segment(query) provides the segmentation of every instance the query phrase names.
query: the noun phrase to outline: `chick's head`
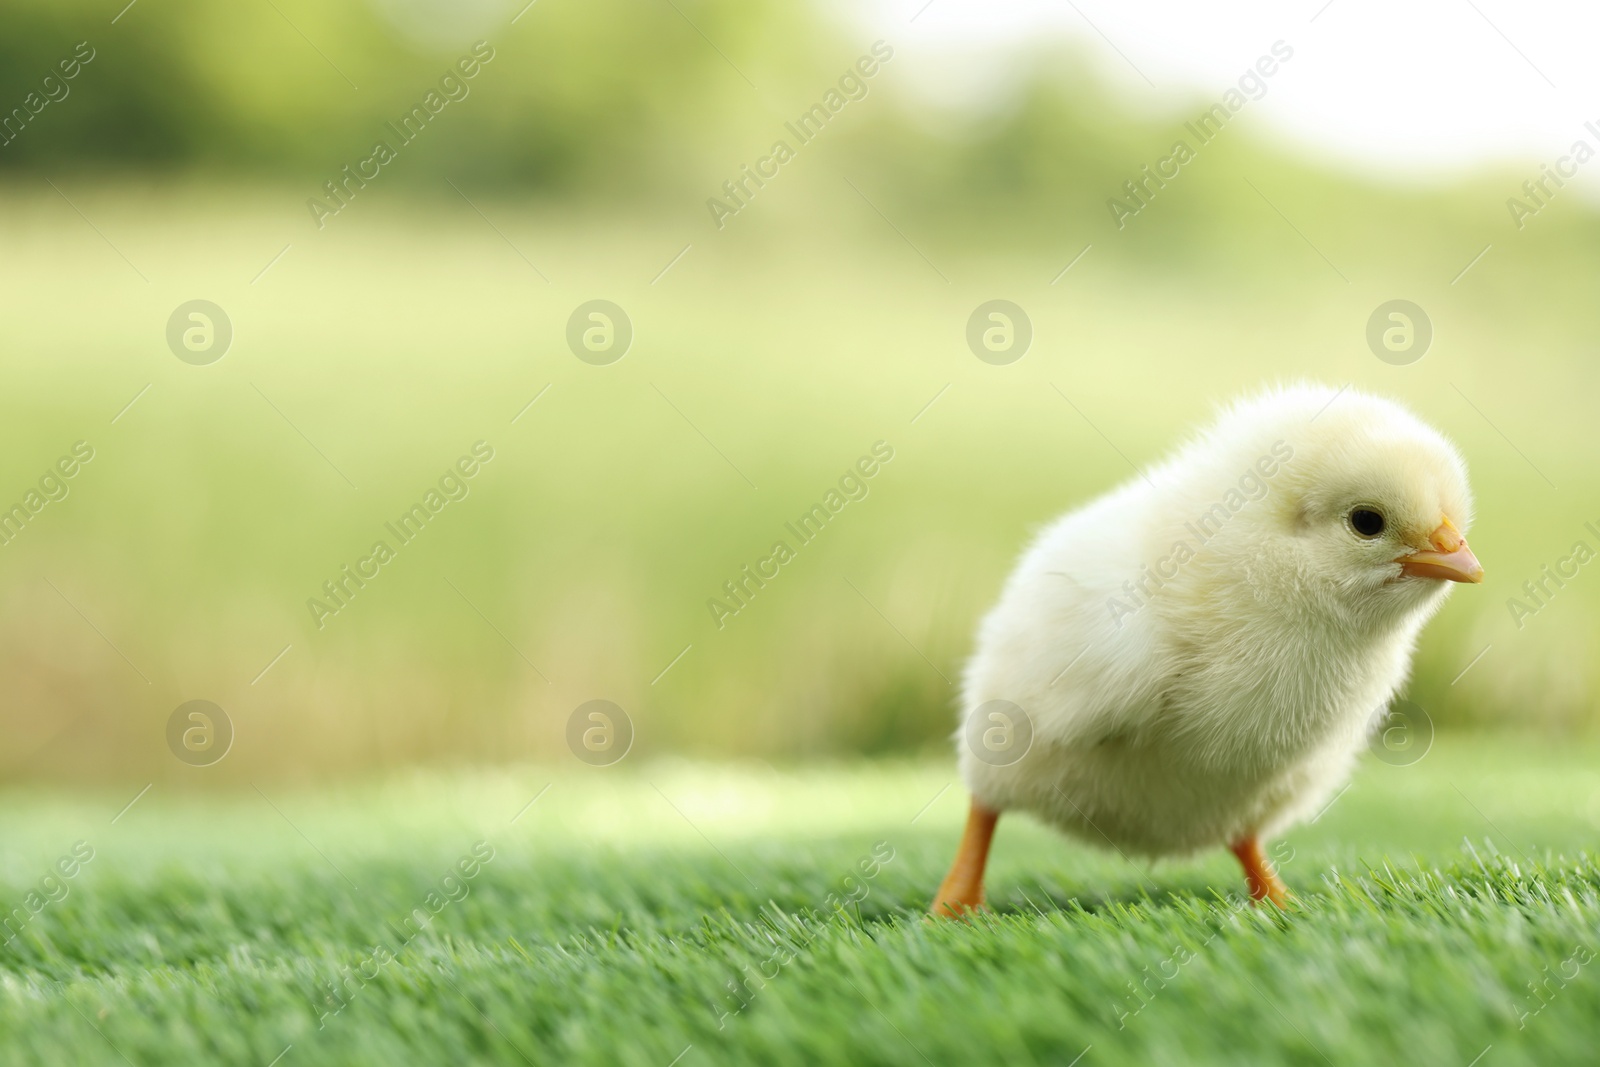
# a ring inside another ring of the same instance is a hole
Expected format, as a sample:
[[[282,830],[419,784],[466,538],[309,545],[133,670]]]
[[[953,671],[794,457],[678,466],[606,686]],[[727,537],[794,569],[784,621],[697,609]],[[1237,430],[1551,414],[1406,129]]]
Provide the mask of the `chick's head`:
[[[1348,390],[1301,424],[1286,430],[1295,452],[1282,471],[1287,491],[1275,518],[1289,537],[1300,578],[1363,614],[1405,612],[1441,598],[1451,582],[1480,583],[1484,571],[1465,540],[1474,512],[1463,458],[1444,437],[1397,403]],[[1307,390],[1291,408],[1308,408],[1325,403],[1321,390]]]

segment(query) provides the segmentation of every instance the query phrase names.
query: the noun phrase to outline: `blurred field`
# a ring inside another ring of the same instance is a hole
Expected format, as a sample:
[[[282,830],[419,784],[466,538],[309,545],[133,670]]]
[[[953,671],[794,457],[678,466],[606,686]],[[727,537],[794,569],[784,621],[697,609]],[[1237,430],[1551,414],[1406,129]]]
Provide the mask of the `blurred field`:
[[[1530,618],[1514,619],[1507,602],[1600,522],[1591,422],[1600,214],[1571,192],[1515,230],[1504,204],[1536,164],[1467,176],[1447,187],[1382,185],[1286,154],[1243,112],[1121,229],[1106,207],[1212,100],[1133,99],[1082,49],[1050,38],[1007,62],[1003,91],[937,103],[913,87],[942,69],[909,17],[871,26],[820,7],[714,1],[664,5],[399,2],[220,8],[193,0],[104,11],[94,3],[17,0],[0,51],[0,97],[31,112],[0,150],[0,347],[0,510],[21,501],[78,441],[95,456],[0,554],[0,774],[11,780],[196,784],[294,781],[428,763],[473,765],[565,756],[568,715],[591,698],[617,702],[634,722],[635,754],[774,759],[940,751],[971,629],[1035,527],[1152,463],[1217,404],[1275,381],[1310,377],[1399,396],[1460,443],[1474,472],[1487,585],[1460,591],[1426,633],[1408,695],[1436,722],[1572,734],[1600,720],[1600,585],[1583,569]],[[709,604],[879,442],[894,455],[837,518],[732,619]],[[334,617],[310,605],[480,440],[495,458]],[[453,98],[319,229],[307,204],[437,86]],[[852,98],[720,227],[706,204],[839,85]],[[214,700],[237,728],[228,758],[202,772],[171,759],[164,730],[174,707]],[[1033,348],[1009,367],[980,363],[963,340],[972,310],[996,297],[1018,302],[1034,323]],[[1436,337],[1421,363],[1389,367],[1366,348],[1367,317],[1397,296],[1424,307]],[[174,309],[197,298],[217,303],[234,327],[228,356],[209,367],[180,362],[164,339]],[[564,340],[574,309],[597,298],[622,306],[636,335],[620,363],[581,363]],[[83,40],[94,51],[61,98],[41,79]],[[440,81],[466,55],[490,55],[461,87]],[[882,60],[857,89],[840,80],[869,52]]]
[[[13,790],[0,799],[0,898],[17,910],[77,841],[93,852],[9,942],[0,1018],[12,1055],[28,1062],[364,1064],[393,1063],[808,1063],[1067,1063],[1091,1044],[1093,1063],[1468,1062],[1491,1043],[1496,1064],[1588,1063],[1600,990],[1592,970],[1600,881],[1589,847],[1600,824],[1600,776],[1592,743],[1556,751],[1515,736],[1445,740],[1413,767],[1367,763],[1346,795],[1275,849],[1275,860],[1301,900],[1282,920],[1241,906],[1237,865],[1223,852],[1147,867],[1061,839],[1020,817],[1002,823],[991,880],[995,913],[974,925],[925,926],[919,915],[956,839],[965,805],[942,762],[816,765],[802,771],[658,761],[630,772],[516,767],[489,774],[413,774],[338,788],[245,790],[204,800],[160,785],[127,808],[131,794]],[[401,925],[415,907],[432,911],[427,924]],[[462,877],[459,859],[488,856]]]
[[[132,194],[87,182],[13,183],[4,193],[2,286],[17,313],[0,320],[7,416],[0,424],[0,499],[18,500],[75,440],[91,442],[96,457],[1,555],[0,666],[9,682],[7,774],[88,779],[200,775],[167,755],[161,727],[181,700],[213,699],[236,720],[239,744],[208,777],[297,776],[430,759],[503,760],[560,753],[566,716],[584,699],[611,698],[635,718],[638,751],[781,757],[903,750],[939,741],[952,721],[951,695],[972,627],[1033,527],[1154,460],[1217,403],[1272,381],[1310,376],[1399,396],[1459,442],[1473,467],[1487,585],[1459,591],[1425,636],[1410,694],[1438,723],[1572,729],[1595,722],[1597,586],[1584,571],[1518,631],[1506,602],[1600,520],[1587,412],[1599,372],[1587,356],[1596,310],[1580,291],[1595,254],[1562,230],[1523,234],[1450,282],[1481,245],[1446,207],[1352,187],[1319,198],[1255,174],[1349,280],[1343,280],[1240,180],[1225,241],[1183,248],[1183,267],[1111,230],[984,242],[908,222],[911,248],[820,159],[722,231],[654,215],[580,215],[489,197],[379,191],[318,233],[279,186],[202,185]],[[306,605],[479,439],[495,453],[456,502],[320,632]],[[821,536],[719,631],[706,605],[880,439],[895,455]],[[1362,340],[1371,308],[1398,294],[1422,303],[1436,324],[1433,351],[1412,367],[1380,364]],[[962,340],[970,309],[999,294],[1022,304],[1036,324],[1033,350],[1011,367],[980,364]],[[220,303],[235,323],[232,351],[208,368],[179,363],[163,342],[171,309],[198,296]],[[562,339],[572,309],[597,296],[622,304],[637,334],[623,361],[600,368],[576,360]],[[879,211],[917,218],[889,189],[871,189]]]

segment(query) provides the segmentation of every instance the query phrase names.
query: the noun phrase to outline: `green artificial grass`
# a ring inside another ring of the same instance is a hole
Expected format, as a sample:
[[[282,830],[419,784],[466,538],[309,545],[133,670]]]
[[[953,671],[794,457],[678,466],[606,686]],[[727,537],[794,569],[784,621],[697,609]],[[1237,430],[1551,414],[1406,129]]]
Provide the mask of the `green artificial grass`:
[[[895,763],[796,768],[668,763],[421,775],[333,791],[267,786],[221,797],[157,786],[120,814],[130,797],[13,792],[0,799],[0,892],[19,931],[0,950],[0,1062],[76,1064],[683,1064],[1258,1064],[1592,1064],[1600,1026],[1600,871],[1592,855],[1600,804],[1595,745],[1445,736],[1413,767],[1370,762],[1324,815],[1272,847],[1299,899],[1286,915],[1242,905],[1240,875],[1225,852],[1148,865],[1062,839],[1020,817],[1002,821],[990,882],[993,910],[970,923],[925,924],[919,916],[951,853],[966,800],[945,764]]]

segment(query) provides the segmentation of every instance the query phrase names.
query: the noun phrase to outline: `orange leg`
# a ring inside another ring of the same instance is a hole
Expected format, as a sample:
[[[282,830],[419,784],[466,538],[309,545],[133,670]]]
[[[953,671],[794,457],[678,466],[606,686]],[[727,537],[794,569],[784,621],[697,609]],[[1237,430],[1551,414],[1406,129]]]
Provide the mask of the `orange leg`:
[[[943,881],[930,908],[929,916],[945,918],[959,917],[981,906],[984,900],[983,881],[985,867],[999,814],[983,807],[973,799],[963,835],[949,872]]]
[[[1252,835],[1240,839],[1229,847],[1243,865],[1252,899],[1258,902],[1266,898],[1280,908],[1286,907],[1290,892],[1265,857],[1259,839]]]

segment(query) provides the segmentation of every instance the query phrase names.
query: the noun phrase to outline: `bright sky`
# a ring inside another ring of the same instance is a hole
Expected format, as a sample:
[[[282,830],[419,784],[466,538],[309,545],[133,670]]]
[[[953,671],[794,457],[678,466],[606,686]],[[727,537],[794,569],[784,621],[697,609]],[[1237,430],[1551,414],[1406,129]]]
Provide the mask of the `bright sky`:
[[[1585,120],[1600,122],[1600,3],[1519,4],[1513,0],[1235,0],[1219,4],[1184,0],[930,0],[832,0],[832,5],[870,41],[881,36],[897,46],[896,71],[928,94],[953,105],[982,106],[1009,87],[1007,56],[1053,37],[1087,45],[1100,60],[1102,72],[1129,103],[1165,110],[1198,96],[1215,101],[1277,39],[1292,45],[1295,57],[1271,80],[1269,93],[1246,109],[1250,120],[1300,146],[1306,153],[1384,175],[1428,180],[1501,159],[1525,163],[1554,162],[1581,136],[1600,149],[1600,137],[1583,130]],[[1581,184],[1600,188],[1599,160],[1581,174]]]

